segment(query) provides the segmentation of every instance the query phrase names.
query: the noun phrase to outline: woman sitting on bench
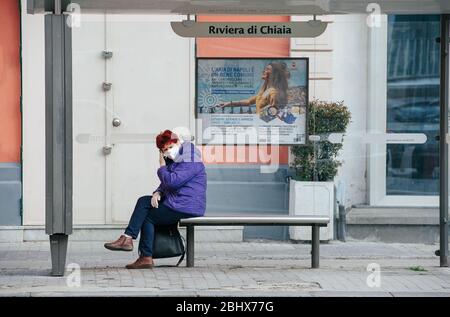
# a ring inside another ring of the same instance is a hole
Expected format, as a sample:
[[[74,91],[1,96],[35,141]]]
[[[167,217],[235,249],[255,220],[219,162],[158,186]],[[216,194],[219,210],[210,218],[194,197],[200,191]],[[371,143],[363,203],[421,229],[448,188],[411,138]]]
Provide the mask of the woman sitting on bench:
[[[141,233],[140,239],[139,258],[133,263],[126,265],[127,269],[138,269],[151,268],[154,264],[152,255],[155,225],[167,225],[176,224],[180,219],[196,217],[204,215],[206,204],[206,185],[207,179],[204,165],[201,159],[200,151],[190,142],[181,142],[177,135],[169,130],[165,130],[157,136],[156,141],[160,156],[159,158],[160,166],[157,172],[160,182],[159,187],[151,195],[139,197],[127,228],[117,241],[104,244],[106,249],[118,251],[133,251],[133,240]]]

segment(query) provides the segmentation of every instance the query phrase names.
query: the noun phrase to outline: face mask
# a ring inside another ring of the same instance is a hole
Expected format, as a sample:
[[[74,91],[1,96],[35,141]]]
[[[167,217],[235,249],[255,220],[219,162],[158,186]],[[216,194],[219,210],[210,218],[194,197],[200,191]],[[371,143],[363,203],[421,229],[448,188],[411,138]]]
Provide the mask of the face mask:
[[[178,145],[174,145],[173,147],[169,149],[165,152],[166,156],[173,160],[178,156],[180,147]]]

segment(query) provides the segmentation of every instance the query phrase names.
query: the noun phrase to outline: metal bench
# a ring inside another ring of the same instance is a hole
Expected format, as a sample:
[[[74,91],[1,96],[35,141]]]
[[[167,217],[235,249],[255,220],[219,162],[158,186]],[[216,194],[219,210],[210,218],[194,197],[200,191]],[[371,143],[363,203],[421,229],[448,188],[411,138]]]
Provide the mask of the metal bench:
[[[195,226],[223,226],[246,225],[257,225],[264,226],[279,225],[302,226],[311,226],[312,230],[312,235],[311,240],[312,244],[311,257],[311,268],[319,268],[320,227],[326,227],[330,220],[329,217],[321,216],[283,216],[278,215],[274,216],[263,215],[259,216],[254,215],[250,216],[208,216],[184,219],[180,220],[180,226],[186,227],[186,240],[187,248],[186,247],[187,258],[186,267],[194,267],[194,242],[195,244],[194,232]]]

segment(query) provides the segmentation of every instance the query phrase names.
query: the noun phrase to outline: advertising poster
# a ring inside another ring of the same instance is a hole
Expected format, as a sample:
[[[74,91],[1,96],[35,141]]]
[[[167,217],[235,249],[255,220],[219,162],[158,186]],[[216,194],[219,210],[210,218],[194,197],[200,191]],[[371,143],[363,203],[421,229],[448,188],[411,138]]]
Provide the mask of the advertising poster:
[[[269,59],[263,58],[252,59],[246,58],[199,58],[197,62],[196,103],[196,117],[200,120],[197,133],[201,133],[202,144],[306,144],[306,107],[308,100],[308,58]]]

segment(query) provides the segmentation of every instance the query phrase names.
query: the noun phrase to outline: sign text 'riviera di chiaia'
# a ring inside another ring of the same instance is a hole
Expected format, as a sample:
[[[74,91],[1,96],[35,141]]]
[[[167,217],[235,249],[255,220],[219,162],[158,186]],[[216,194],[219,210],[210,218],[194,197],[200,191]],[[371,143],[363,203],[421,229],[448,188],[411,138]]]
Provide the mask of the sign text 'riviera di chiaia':
[[[269,34],[267,35],[274,34],[292,34],[291,28],[286,26],[274,26],[264,25],[260,26],[254,25],[248,28],[238,27],[232,27],[227,25],[224,27],[219,27],[211,25],[209,28],[209,33],[212,34],[231,34],[229,35],[239,34],[243,35],[248,34]]]

